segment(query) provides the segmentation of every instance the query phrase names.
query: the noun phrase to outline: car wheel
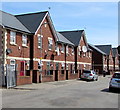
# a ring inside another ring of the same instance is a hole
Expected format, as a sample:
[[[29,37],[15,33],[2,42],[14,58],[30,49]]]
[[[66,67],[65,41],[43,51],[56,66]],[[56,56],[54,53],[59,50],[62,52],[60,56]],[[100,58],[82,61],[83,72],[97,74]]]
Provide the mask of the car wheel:
[[[96,78],[96,81],[98,81],[98,78]]]
[[[113,88],[111,87],[109,87],[109,91],[112,92],[113,90]]]
[[[94,76],[92,80],[93,81],[95,81]]]

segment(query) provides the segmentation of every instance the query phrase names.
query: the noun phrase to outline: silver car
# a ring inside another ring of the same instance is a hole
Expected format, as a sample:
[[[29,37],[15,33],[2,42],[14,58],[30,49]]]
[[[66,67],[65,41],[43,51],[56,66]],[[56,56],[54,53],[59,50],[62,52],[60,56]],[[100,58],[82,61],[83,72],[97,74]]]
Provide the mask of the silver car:
[[[120,89],[120,72],[115,72],[112,77],[109,84],[109,91],[111,91],[116,88]]]
[[[83,70],[83,74],[81,76],[82,79],[92,80],[95,81],[96,80],[97,81],[98,80],[98,76],[94,70]]]

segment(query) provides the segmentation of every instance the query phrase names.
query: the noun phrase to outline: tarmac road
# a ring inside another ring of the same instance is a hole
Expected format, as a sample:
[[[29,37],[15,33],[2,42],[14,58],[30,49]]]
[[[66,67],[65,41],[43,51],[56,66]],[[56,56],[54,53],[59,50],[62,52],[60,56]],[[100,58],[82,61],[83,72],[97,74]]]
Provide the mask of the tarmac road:
[[[2,92],[2,107],[5,108],[118,108],[118,96],[119,94],[115,92],[110,92],[108,91],[108,87],[109,81],[111,76],[108,76],[104,77],[100,76],[98,81],[93,81],[89,82],[80,80],[70,80],[54,82],[43,83],[28,85],[18,86],[14,89],[3,89]]]

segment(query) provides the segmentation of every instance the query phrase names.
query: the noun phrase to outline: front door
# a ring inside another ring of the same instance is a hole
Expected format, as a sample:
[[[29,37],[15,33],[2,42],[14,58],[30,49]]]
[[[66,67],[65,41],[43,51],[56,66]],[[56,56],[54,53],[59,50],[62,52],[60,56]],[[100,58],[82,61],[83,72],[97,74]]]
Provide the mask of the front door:
[[[58,70],[55,70],[55,81],[58,81]]]
[[[58,81],[58,75],[59,67],[59,63],[56,63],[56,67],[55,74],[55,81]]]
[[[20,76],[24,76],[25,74],[25,61],[21,61],[21,67],[20,72]]]
[[[68,70],[66,70],[66,80],[68,80]]]

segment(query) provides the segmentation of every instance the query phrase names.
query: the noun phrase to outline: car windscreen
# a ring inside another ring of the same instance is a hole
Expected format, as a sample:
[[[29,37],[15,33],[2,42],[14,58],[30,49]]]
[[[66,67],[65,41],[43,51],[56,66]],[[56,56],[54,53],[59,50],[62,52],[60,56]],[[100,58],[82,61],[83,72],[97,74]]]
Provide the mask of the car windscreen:
[[[113,76],[113,78],[117,78],[120,79],[120,74],[115,73]]]
[[[90,74],[92,72],[88,70],[83,70],[83,73],[87,73]]]

